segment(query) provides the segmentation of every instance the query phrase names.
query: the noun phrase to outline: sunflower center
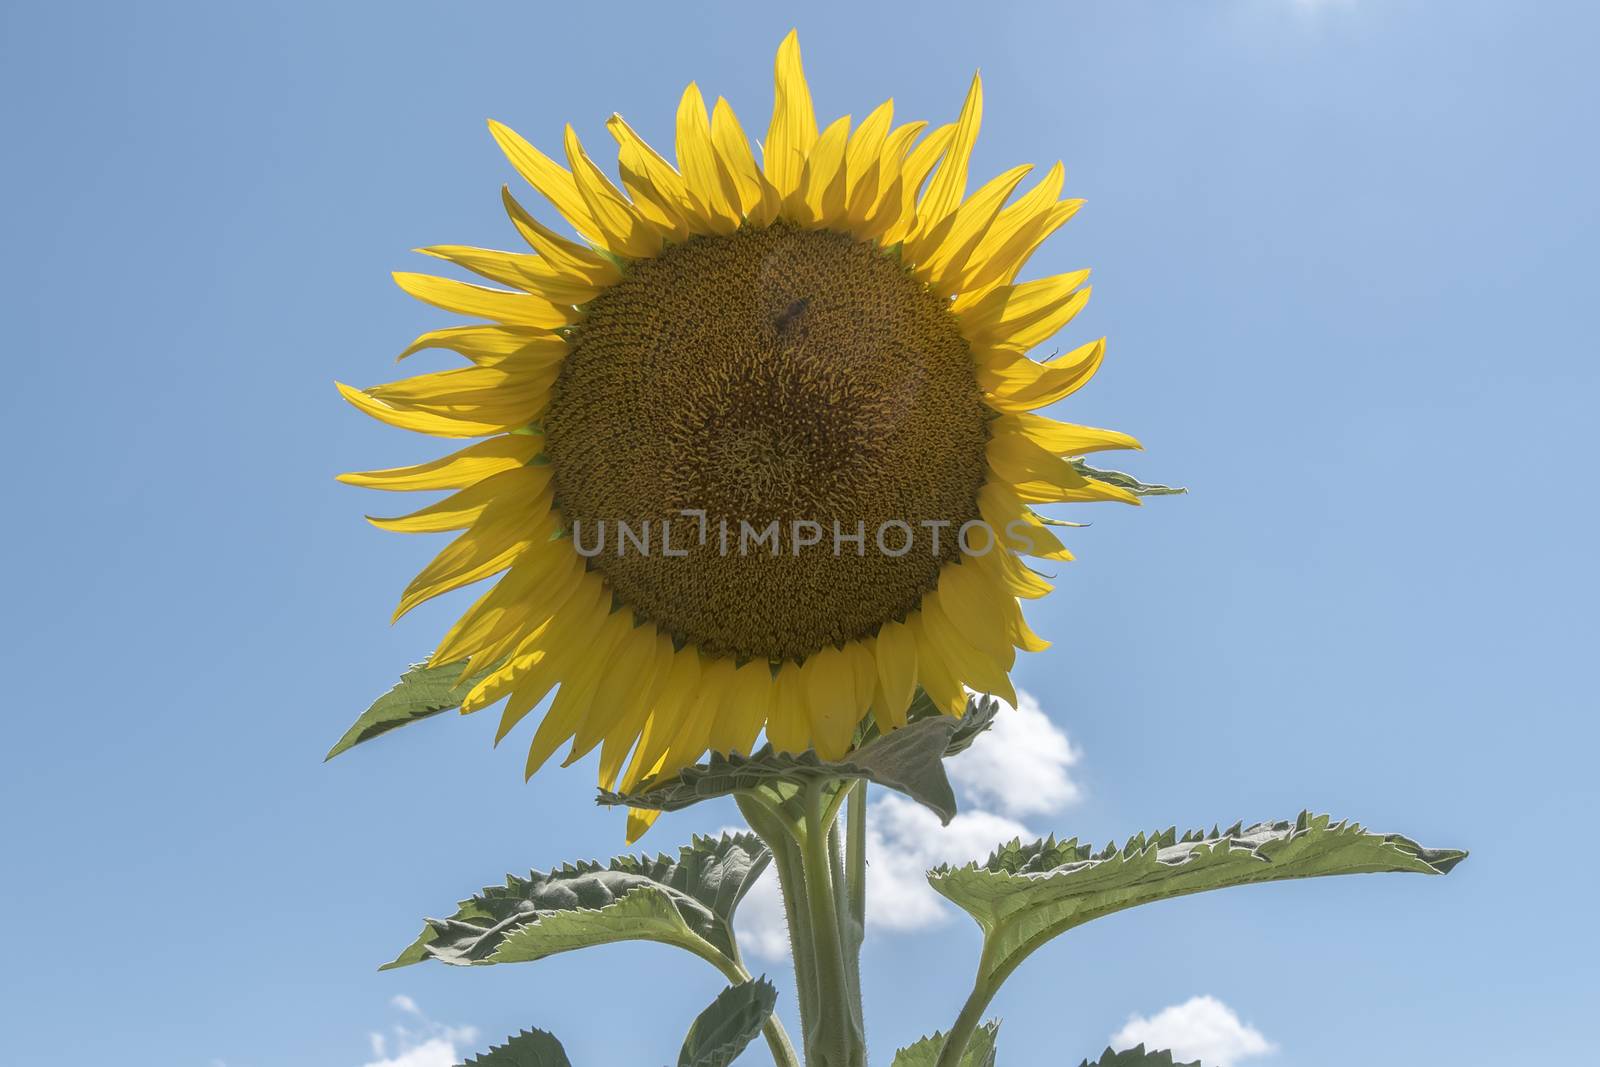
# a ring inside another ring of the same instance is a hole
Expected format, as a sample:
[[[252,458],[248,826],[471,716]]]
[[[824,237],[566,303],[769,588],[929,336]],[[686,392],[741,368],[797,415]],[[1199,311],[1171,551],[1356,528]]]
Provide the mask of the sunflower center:
[[[903,618],[934,585],[940,566],[959,551],[955,532],[978,515],[977,495],[985,476],[986,419],[969,349],[948,306],[882,251],[841,234],[776,226],[724,236],[700,236],[630,266],[624,278],[592,301],[555,387],[545,426],[558,506],[577,545],[627,606],[708,653],[772,659],[800,659],[829,645],[871,636],[887,620]]]

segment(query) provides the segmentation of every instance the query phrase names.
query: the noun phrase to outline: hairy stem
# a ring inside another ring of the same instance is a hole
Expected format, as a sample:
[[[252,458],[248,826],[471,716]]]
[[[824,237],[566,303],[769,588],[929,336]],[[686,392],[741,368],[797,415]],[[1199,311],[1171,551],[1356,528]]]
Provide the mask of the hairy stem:
[[[777,1067],[800,1067],[800,1061],[780,1019],[774,1013],[769,1015],[762,1028],[765,1039]],[[740,959],[731,960],[718,951],[702,954],[704,958],[719,970],[730,984],[738,985],[751,980],[753,976]]]
[[[975,988],[965,1004],[945,1040],[936,1063],[936,1067],[959,1067],[967,1046],[992,995],[992,991],[981,991]]]
[[[812,949],[815,955],[819,1013],[806,1035],[808,1067],[863,1067],[865,1061],[863,1041],[853,1004],[855,984],[851,980],[838,921],[840,906],[835,895],[845,888],[835,883],[829,845],[831,827],[824,815],[823,782],[807,784],[804,798],[806,814],[803,871],[811,920]]]
[[[801,951],[801,946],[810,942],[799,848],[789,824],[777,811],[753,794],[739,794],[735,799],[747,822],[773,854],[790,934],[796,978],[797,998],[803,1034],[816,1011],[814,1000],[815,976],[809,953]],[[762,1027],[776,1067],[800,1067],[799,1057],[775,1012]]]
[[[989,952],[990,940],[986,937],[973,988],[946,1037],[934,1067],[959,1067],[969,1042],[990,1002],[1001,984],[1012,968],[1006,968],[1004,973],[996,974],[990,964]]]
[[[867,784],[865,780],[855,783],[848,800],[847,817],[848,829],[847,834],[846,879],[850,916],[853,921],[855,946],[858,953],[865,929],[865,904]]]
[[[865,843],[866,781],[858,781],[848,789],[847,828],[842,862],[836,855],[834,866],[840,937],[850,985],[852,1017],[857,1031],[862,1035],[864,1048],[865,1020],[861,996],[860,967],[860,952],[864,938],[865,904]],[[837,823],[830,844],[838,840]]]

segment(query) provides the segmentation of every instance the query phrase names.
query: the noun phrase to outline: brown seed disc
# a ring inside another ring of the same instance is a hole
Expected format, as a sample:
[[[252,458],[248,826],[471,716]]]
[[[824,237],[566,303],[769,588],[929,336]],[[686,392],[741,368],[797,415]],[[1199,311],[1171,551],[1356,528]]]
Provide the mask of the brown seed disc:
[[[559,509],[583,550],[594,551],[603,528],[604,546],[591,560],[626,605],[710,654],[797,660],[830,645],[873,635],[880,624],[914,610],[956,548],[955,531],[978,516],[977,493],[985,478],[986,415],[968,347],[946,302],[907,274],[897,259],[843,234],[777,226],[725,236],[700,236],[630,266],[623,279],[592,301],[556,384],[545,426]],[[821,543],[796,550],[796,521],[819,524]],[[892,553],[907,537],[895,521],[910,526],[914,545],[899,557],[879,550],[877,532]],[[778,522],[777,553],[754,536]],[[835,523],[843,536],[865,530],[865,547],[834,537]],[[706,512],[704,544],[699,521],[679,514],[687,508]],[[937,553],[925,522],[942,522]],[[627,523],[635,539],[622,541],[618,521]],[[636,546],[649,522],[649,552]],[[670,552],[661,542],[670,519]]]

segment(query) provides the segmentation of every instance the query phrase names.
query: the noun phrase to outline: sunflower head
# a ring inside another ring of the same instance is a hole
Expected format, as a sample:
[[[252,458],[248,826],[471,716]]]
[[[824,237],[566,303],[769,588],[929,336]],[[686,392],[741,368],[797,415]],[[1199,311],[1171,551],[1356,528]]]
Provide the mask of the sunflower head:
[[[500,738],[554,693],[529,746],[529,775],[569,741],[569,763],[599,746],[601,786],[625,789],[716,751],[749,753],[763,731],[777,749],[841,757],[867,714],[885,731],[903,725],[916,689],[958,715],[968,686],[1015,700],[1008,677],[1016,649],[1042,650],[1017,604],[1052,588],[1022,558],[1072,558],[1030,504],[1138,499],[1125,489],[1084,475],[1064,457],[1138,444],[1122,433],[1055,422],[1032,413],[1079,389],[1100,365],[1102,340],[1038,362],[1027,353],[1067,324],[1088,300],[1087,270],[1018,282],[1031,253],[1075,212],[1059,163],[1019,195],[1030,167],[1015,167],[969,192],[968,165],[983,109],[976,76],[956,122],[930,130],[923,121],[895,125],[892,101],[818,129],[793,32],[777,51],[775,104],[760,160],[726,100],[709,108],[691,83],[677,111],[675,163],[648,145],[617,115],[606,124],[618,145],[619,187],[566,128],[560,163],[497,122],[489,128],[519,175],[548,200],[579,239],[551,230],[504,190],[505,207],[528,252],[442,246],[421,250],[496,283],[488,286],[420,274],[395,275],[407,293],[481,322],[426,333],[404,352],[447,348],[469,365],[342,394],[359,409],[388,424],[440,437],[480,439],[433,463],[342,476],[349,483],[391,490],[454,491],[409,516],[371,520],[387,530],[461,533],[407,587],[397,613],[465,584],[496,579],[442,639],[431,661],[485,676],[462,704],[467,712],[504,700]]]

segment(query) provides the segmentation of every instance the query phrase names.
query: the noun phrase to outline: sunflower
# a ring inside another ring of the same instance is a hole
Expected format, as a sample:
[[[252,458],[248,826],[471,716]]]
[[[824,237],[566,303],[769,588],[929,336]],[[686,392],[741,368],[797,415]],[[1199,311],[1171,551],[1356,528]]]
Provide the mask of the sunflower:
[[[967,194],[969,160],[982,117],[981,81],[975,76],[957,121],[929,131],[924,121],[895,125],[891,100],[854,126],[847,115],[818,130],[794,32],[777,50],[774,111],[759,161],[730,105],[687,87],[676,114],[676,167],[616,115],[606,125],[619,146],[619,189],[566,127],[562,165],[495,121],[489,129],[519,175],[550,202],[581,241],[550,229],[503,189],[504,206],[529,253],[444,245],[420,250],[498,284],[485,286],[412,272],[394,275],[412,297],[480,321],[424,333],[403,354],[445,348],[471,364],[342,395],[367,415],[406,430],[476,442],[432,463],[343,475],[343,482],[387,490],[453,490],[453,494],[406,516],[370,521],[399,532],[463,531],[405,589],[395,618],[434,596],[500,575],[441,640],[431,660],[479,679],[461,706],[468,713],[505,700],[497,742],[555,692],[529,746],[529,776],[568,743],[567,764],[598,748],[600,785],[624,790],[714,752],[749,754],[762,732],[777,750],[842,757],[869,713],[884,732],[902,725],[919,686],[946,713],[960,714],[968,686],[1016,700],[1008,676],[1016,651],[1048,647],[1025,623],[1017,599],[1042,597],[1052,586],[1022,560],[1072,558],[1031,504],[1138,499],[1063,458],[1139,444],[1120,432],[1055,422],[1033,413],[1082,387],[1102,363],[1103,339],[1038,362],[1027,353],[1070,321],[1088,301],[1087,270],[1018,282],[1024,262],[1082,203],[1062,197],[1062,165],[1016,196],[1031,167],[1016,166]]]

